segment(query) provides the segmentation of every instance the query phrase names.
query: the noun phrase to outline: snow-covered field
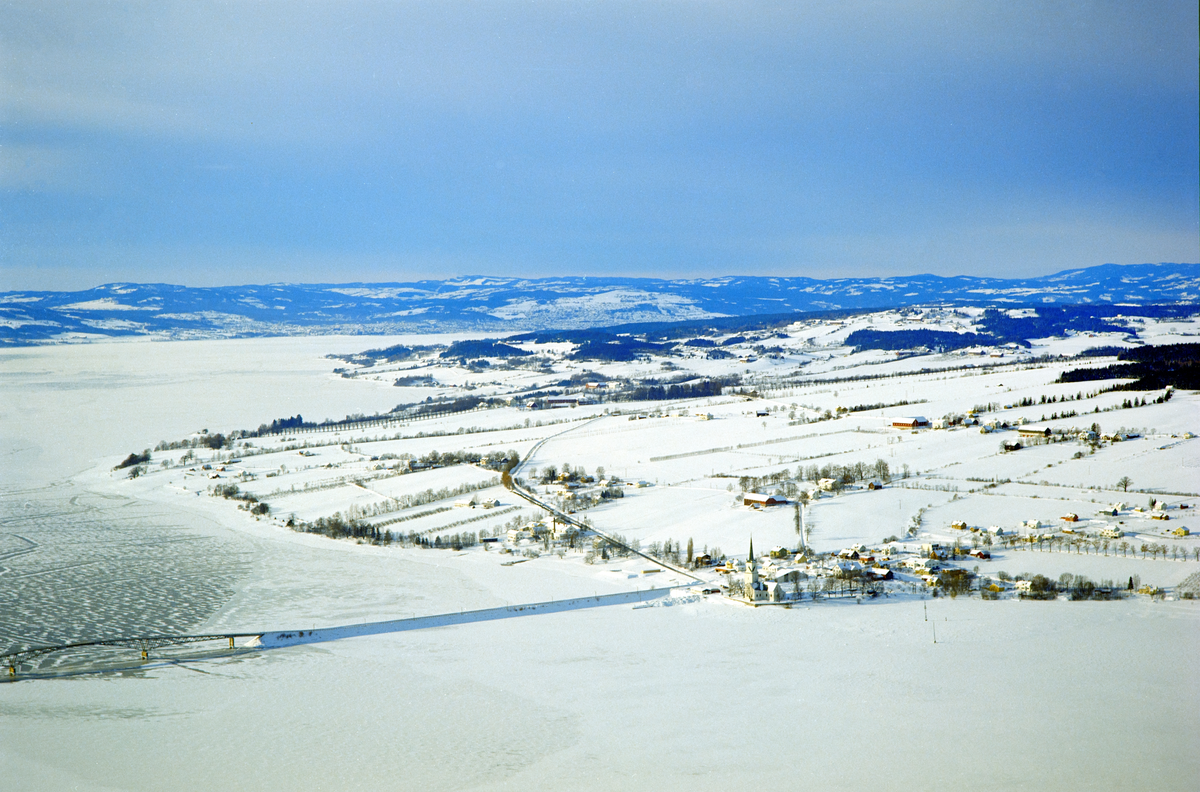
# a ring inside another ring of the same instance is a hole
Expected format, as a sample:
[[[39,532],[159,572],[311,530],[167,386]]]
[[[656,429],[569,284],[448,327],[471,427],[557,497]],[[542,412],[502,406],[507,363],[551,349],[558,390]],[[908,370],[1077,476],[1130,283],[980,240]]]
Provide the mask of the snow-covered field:
[[[1113,359],[1044,359],[1126,342],[1124,336],[1045,338],[1001,358],[956,352],[899,357],[839,346],[856,327],[904,328],[912,319],[893,314],[788,328],[787,338],[747,339],[728,360],[674,355],[607,364],[569,360],[570,344],[528,344],[539,363],[482,368],[422,359],[437,385],[394,387],[390,382],[413,362],[358,368],[323,356],[435,339],[357,337],[116,343],[0,350],[0,638],[8,648],[121,635],[301,630],[665,587],[693,581],[639,556],[601,557],[592,546],[509,540],[503,531],[549,516],[495,483],[501,472],[480,463],[424,463],[433,454],[519,454],[513,474],[540,497],[644,549],[669,541],[744,561],[748,547],[799,549],[794,499],[817,488],[808,468],[863,463],[873,471],[839,493],[822,492],[803,509],[809,556],[861,545],[891,557],[914,557],[925,543],[979,547],[990,525],[1010,536],[1055,534],[1062,542],[988,542],[992,558],[959,561],[983,577],[1071,574],[1162,587],[1166,597],[1093,602],[928,598],[909,574],[876,601],[802,599],[789,608],[750,608],[717,594],[668,608],[606,607],[382,635],[97,676],[32,681],[0,687],[0,755],[9,788],[140,789],[144,788],[723,789],[734,783],[780,786],[921,788],[1192,789],[1199,775],[1200,607],[1174,588],[1200,569],[1200,538],[1173,534],[1181,525],[1199,533],[1200,400],[1195,393],[1092,393],[1112,382],[1054,383],[1060,372]],[[565,409],[525,410],[526,393],[585,382],[589,372],[638,382],[657,377],[741,375],[741,391],[695,399],[605,402]],[[237,437],[232,432],[301,413],[309,421],[385,413],[397,404],[464,395],[520,395],[515,404],[433,418]],[[1074,439],[1002,452],[1023,418],[1032,425],[1140,435],[1091,445]],[[391,546],[296,532],[285,524],[338,516],[397,535]],[[892,417],[966,415],[980,405],[979,421],[1007,422],[1011,428],[892,429]],[[568,492],[543,474],[567,466],[606,479],[624,495],[584,508],[597,483]],[[1148,344],[1190,341],[1195,321],[1144,322],[1138,333]],[[438,541],[466,533],[499,540],[455,550],[400,546],[403,535]],[[112,468],[132,452],[190,438],[183,446],[155,451],[139,477]],[[234,485],[270,507],[259,517],[213,490]],[[742,505],[745,484],[790,501],[760,509]],[[971,314],[932,316],[930,328],[965,329]],[[220,431],[233,441],[217,451],[200,441]],[[725,582],[715,570],[696,571],[707,587]],[[837,409],[904,401],[911,404],[849,412]],[[817,575],[819,563],[779,561]],[[766,342],[784,350],[775,356],[752,352]],[[1120,409],[1135,394],[1152,403]]]

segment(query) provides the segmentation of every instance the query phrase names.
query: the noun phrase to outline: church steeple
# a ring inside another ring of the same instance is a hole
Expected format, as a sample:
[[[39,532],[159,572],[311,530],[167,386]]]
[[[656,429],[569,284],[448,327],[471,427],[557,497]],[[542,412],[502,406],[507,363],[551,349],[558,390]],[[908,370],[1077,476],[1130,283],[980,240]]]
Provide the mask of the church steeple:
[[[751,536],[750,543],[749,554],[747,562],[745,576],[746,598],[753,601],[759,597],[757,593],[760,585],[757,566],[753,550],[753,541]]]

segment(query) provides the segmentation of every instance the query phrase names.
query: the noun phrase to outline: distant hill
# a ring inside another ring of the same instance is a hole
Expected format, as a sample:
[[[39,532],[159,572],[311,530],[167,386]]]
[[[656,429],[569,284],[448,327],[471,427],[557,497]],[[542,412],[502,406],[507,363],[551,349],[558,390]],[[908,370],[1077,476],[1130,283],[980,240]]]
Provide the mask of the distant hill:
[[[152,335],[173,338],[199,338],[328,333],[370,334],[472,330],[491,333],[580,328],[802,312],[851,310],[937,303],[984,305],[1067,305],[1200,303],[1200,264],[1148,264],[1123,266],[1109,265],[1065,271],[1041,278],[1011,279],[922,275],[888,278],[850,278],[819,280],[810,278],[730,277],[685,280],[573,277],[532,279],[477,277],[407,283],[285,284],[198,288],[158,284],[111,284],[79,292],[12,291],[0,293],[0,345],[17,345],[109,336]]]

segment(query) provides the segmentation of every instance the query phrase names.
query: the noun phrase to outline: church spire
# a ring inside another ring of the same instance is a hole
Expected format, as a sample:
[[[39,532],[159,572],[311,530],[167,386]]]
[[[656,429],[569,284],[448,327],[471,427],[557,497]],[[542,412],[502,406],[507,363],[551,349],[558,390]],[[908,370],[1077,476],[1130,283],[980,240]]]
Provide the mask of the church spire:
[[[759,598],[757,593],[760,586],[757,566],[754,555],[753,548],[753,541],[751,536],[750,541],[749,557],[746,564],[745,579],[746,598],[751,601],[755,601]]]

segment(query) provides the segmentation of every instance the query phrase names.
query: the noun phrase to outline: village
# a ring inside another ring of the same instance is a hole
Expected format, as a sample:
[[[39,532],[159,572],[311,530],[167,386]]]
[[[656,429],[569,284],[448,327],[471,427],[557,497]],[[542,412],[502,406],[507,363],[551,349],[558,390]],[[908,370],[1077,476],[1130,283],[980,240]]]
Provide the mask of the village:
[[[845,320],[799,322],[779,331],[695,338],[580,368],[589,338],[454,342],[432,352],[394,346],[381,357],[356,352],[354,378],[378,389],[406,370],[402,390],[429,394],[389,413],[309,424],[298,416],[256,429],[198,433],[131,457],[112,471],[144,488],[157,486],[232,501],[251,518],[292,530],[393,549],[491,553],[499,564],[560,563],[579,575],[649,587],[685,586],[736,604],[784,606],[831,599],[878,600],[900,596],[1046,599],[1049,592],[1072,598],[1196,597],[1200,545],[1186,521],[1192,515],[1195,395],[1168,387],[1142,393],[1063,383],[1063,372],[1112,360],[1086,350],[1131,344],[1128,334],[1066,333],[1016,350],[988,348],[896,354],[846,345],[858,326],[902,328],[909,318],[896,312]],[[1163,344],[1190,333],[1195,320],[1138,323],[1141,336]],[[966,331],[972,312],[929,310],[918,318]],[[605,345],[631,348],[649,342],[622,337]],[[487,391],[486,397],[463,404],[460,390]],[[463,349],[501,355],[464,360]]]

